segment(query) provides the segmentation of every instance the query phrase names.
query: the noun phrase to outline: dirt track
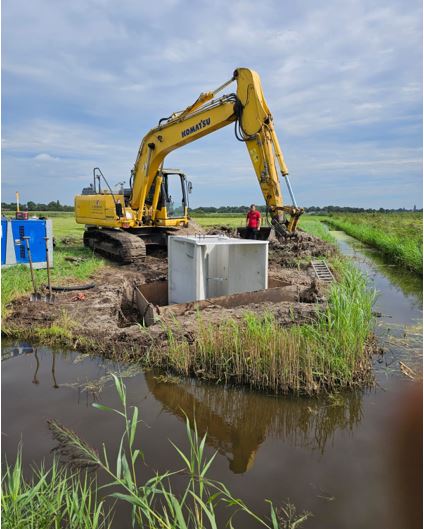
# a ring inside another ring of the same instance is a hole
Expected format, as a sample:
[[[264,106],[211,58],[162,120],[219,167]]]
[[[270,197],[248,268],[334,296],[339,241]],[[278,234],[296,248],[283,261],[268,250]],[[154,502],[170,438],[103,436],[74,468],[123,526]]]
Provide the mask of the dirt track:
[[[196,331],[196,319],[197,311],[188,309],[184,314],[170,318],[164,317],[160,322],[144,329],[138,322],[140,318],[132,302],[134,285],[167,280],[167,262],[165,250],[159,250],[147,256],[144,264],[124,266],[110,265],[101,269],[92,279],[97,283],[92,290],[57,293],[57,302],[53,305],[42,303],[30,303],[27,296],[16,300],[12,303],[5,324],[15,329],[16,334],[28,335],[28,329],[45,328],[55,325],[67,329],[72,337],[70,344],[82,349],[92,348],[112,355],[139,356],[148,345],[166,340],[165,328],[171,327],[176,335],[183,339]],[[254,303],[227,309],[212,304],[202,312],[202,317],[209,322],[217,322],[231,318],[240,319],[247,310],[256,313],[272,312],[281,325],[292,325],[314,320],[317,302],[325,301],[325,288],[314,279],[312,269],[305,264],[312,256],[327,255],[333,252],[333,248],[320,240],[300,232],[298,239],[280,243],[274,240],[269,243],[269,279],[282,281],[296,293],[294,302]],[[296,258],[303,268],[293,268]]]

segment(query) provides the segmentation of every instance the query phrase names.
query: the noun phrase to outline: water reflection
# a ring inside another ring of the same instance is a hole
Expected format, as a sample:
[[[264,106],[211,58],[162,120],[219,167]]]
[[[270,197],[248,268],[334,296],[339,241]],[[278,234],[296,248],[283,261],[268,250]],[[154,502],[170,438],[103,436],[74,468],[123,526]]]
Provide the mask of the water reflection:
[[[40,363],[37,349],[35,349],[34,352],[34,354],[36,362],[36,366],[32,381],[33,383],[38,385],[39,383],[39,381],[37,377],[38,371],[39,371]]]
[[[38,353],[38,349],[27,344],[21,344],[11,347],[7,347],[2,349],[2,362],[24,355],[29,355],[33,354],[35,361],[35,366],[33,375],[32,379],[32,383],[37,385],[40,384],[40,380],[38,378],[38,374],[40,367],[40,361]],[[51,357],[51,375],[53,382],[53,388],[59,388],[56,377],[56,352],[52,350],[50,351]]]
[[[10,359],[15,357],[27,354],[31,354],[34,352],[34,348],[31,345],[23,343],[23,344],[16,345],[8,347],[2,347],[1,356],[2,362]]]
[[[299,399],[268,396],[233,388],[225,388],[191,382],[172,384],[167,383],[149,371],[145,377],[150,392],[162,405],[164,409],[184,421],[186,414],[192,425],[195,419],[199,433],[203,436],[207,432],[207,443],[228,459],[230,469],[235,473],[243,473],[251,469],[260,446],[270,436],[283,440],[294,446],[317,451],[322,455],[328,443],[332,443],[337,430],[352,431],[362,418],[361,393],[351,393],[326,399]]]

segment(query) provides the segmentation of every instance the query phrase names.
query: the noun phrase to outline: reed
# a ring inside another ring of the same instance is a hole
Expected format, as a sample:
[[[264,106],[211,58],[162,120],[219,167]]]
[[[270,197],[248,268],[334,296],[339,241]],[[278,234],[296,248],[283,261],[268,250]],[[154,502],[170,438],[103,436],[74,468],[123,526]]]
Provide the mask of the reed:
[[[110,529],[112,520],[110,514],[105,508],[104,501],[99,499],[95,485],[95,481],[85,473],[81,474],[70,472],[65,468],[59,466],[58,461],[54,460],[52,465],[48,470],[43,466],[34,469],[33,475],[30,480],[25,479],[23,471],[21,446],[19,447],[16,459],[13,465],[6,464],[3,473],[1,489],[2,527],[6,529],[52,529],[64,527],[68,529]]]
[[[371,379],[371,361],[367,346],[369,342],[373,324],[372,307],[376,293],[367,289],[366,281],[360,272],[347,262],[339,261],[335,265],[340,281],[331,287],[326,308],[318,308],[315,323],[285,327],[281,326],[275,316],[269,313],[262,314],[246,313],[241,321],[230,319],[217,325],[208,322],[199,315],[197,329],[192,342],[175,335],[176,331],[168,330],[168,348],[152,346],[146,358],[148,365],[188,376],[196,376],[224,383],[243,384],[255,389],[283,393],[292,392],[310,394],[341,388],[360,386]]]

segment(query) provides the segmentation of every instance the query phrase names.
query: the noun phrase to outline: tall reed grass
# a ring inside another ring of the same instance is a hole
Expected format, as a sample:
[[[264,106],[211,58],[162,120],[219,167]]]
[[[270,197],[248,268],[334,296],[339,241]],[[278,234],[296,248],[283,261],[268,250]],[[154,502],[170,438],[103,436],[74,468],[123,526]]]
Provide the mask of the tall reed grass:
[[[207,476],[217,454],[207,457],[205,452],[206,434],[200,438],[195,424],[191,427],[187,418],[186,425],[189,448],[187,453],[173,445],[182,468],[176,471],[155,474],[150,478],[143,475],[144,455],[141,448],[134,445],[139,422],[139,409],[134,406],[131,412],[127,404],[126,389],[121,379],[114,376],[115,386],[121,402],[121,409],[113,409],[97,403],[93,405],[104,411],[118,414],[123,420],[123,432],[117,456],[113,462],[104,445],[101,456],[73,432],[56,421],[50,421],[50,428],[59,444],[58,451],[65,462],[75,469],[77,461],[81,461],[84,468],[88,465],[94,466],[103,471],[109,482],[101,488],[111,490],[108,496],[118,503],[122,502],[131,505],[131,517],[124,527],[156,529],[216,529],[220,527],[243,527],[243,522],[238,524],[238,514],[243,513],[255,522],[257,527],[268,529],[296,529],[309,517],[308,513],[297,514],[293,505],[287,504],[277,508],[269,501],[270,518],[259,517],[242,499],[233,496],[223,483],[211,479]],[[2,493],[3,527],[7,529],[58,529],[63,527],[74,529],[102,529],[111,527],[113,512],[105,513],[103,500],[99,501],[86,477],[79,481],[75,476],[60,470],[56,461],[49,471],[42,469],[29,484],[23,478],[21,458],[19,454],[15,466],[7,466],[2,483]]]
[[[99,500],[93,479],[88,478],[86,474],[71,473],[59,465],[56,459],[48,470],[44,466],[34,469],[33,477],[29,480],[24,478],[21,447],[19,447],[15,463],[11,465],[6,464],[2,479],[1,491],[2,525],[3,529],[53,529],[65,527],[69,529],[109,529],[111,525],[111,518],[109,512],[105,509],[104,500]]]
[[[309,324],[285,326],[280,325],[276,317],[269,313],[262,315],[247,313],[241,321],[230,319],[218,325],[209,322],[199,315],[197,331],[192,342],[181,338],[168,328],[167,348],[151,347],[145,360],[149,365],[185,375],[198,376],[225,383],[244,384],[256,389],[282,393],[290,392],[312,394],[325,390],[357,386],[370,379],[371,363],[367,345],[373,326],[372,309],[375,293],[367,289],[366,281],[360,272],[349,263],[337,264],[340,281],[331,287],[326,308],[317,308],[316,322]]]

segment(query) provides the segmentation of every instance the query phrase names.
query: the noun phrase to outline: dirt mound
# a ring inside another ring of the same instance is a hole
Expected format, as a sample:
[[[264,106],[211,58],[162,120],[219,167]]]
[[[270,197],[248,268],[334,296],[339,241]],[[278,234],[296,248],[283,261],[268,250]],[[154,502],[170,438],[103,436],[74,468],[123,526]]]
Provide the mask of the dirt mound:
[[[334,254],[336,250],[332,245],[307,233],[299,231],[295,237],[283,240],[271,239],[269,246],[269,262],[287,267],[295,267],[304,265],[309,266],[310,260],[315,257],[325,256],[329,256]]]
[[[272,229],[269,238],[269,258],[270,268],[285,267],[291,268],[300,266],[305,268],[308,267],[312,258],[333,255],[336,249],[330,244],[299,229],[294,237],[288,237],[284,239],[278,238]],[[239,236],[236,228],[229,226],[214,226],[205,232],[209,235],[224,235],[230,237],[238,238]]]
[[[206,231],[203,227],[192,220],[190,220],[188,226],[189,227],[179,228],[178,231],[178,235],[184,236],[202,234],[202,235],[206,233]]]

